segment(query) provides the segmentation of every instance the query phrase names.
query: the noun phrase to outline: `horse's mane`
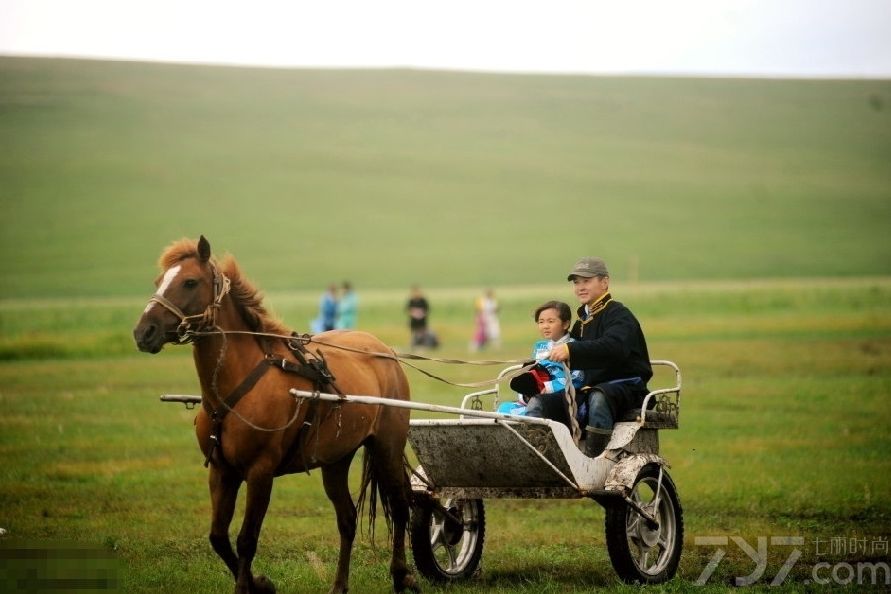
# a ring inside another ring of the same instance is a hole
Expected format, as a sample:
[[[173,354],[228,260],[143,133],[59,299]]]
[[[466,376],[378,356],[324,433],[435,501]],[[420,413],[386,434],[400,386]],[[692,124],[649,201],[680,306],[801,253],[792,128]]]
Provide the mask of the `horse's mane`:
[[[229,294],[241,315],[252,331],[283,335],[291,335],[291,330],[269,312],[263,304],[263,295],[243,273],[234,257],[230,254],[225,254],[220,262],[214,261],[220,271],[230,279],[230,290]],[[199,258],[198,247],[198,241],[189,239],[181,239],[168,246],[159,258],[158,264],[162,271],[187,258]]]
[[[158,266],[162,273],[177,263],[190,257],[199,258],[197,241],[185,238],[172,242],[163,252],[158,261]]]

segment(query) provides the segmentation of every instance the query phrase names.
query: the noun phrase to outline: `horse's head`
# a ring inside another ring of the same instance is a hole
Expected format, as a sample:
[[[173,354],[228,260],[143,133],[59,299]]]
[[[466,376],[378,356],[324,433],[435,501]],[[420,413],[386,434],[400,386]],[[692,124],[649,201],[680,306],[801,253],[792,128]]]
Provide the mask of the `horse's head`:
[[[184,247],[181,243],[174,252],[172,247],[162,258],[162,273],[156,281],[157,290],[150,299],[134,330],[134,338],[139,350],[157,354],[167,342],[185,343],[195,338],[193,333],[214,326],[218,309],[229,288],[228,278],[220,272],[212,260],[209,242],[202,235],[197,243],[190,242]]]

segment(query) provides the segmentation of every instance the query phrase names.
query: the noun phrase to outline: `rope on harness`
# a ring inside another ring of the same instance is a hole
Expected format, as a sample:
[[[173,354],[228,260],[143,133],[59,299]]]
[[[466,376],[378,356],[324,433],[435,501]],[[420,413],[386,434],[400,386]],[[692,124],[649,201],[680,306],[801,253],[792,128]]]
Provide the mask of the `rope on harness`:
[[[577,407],[575,387],[572,381],[571,371],[566,363],[562,363],[567,380],[566,384],[567,386],[564,392],[564,400],[566,405],[566,409],[569,417],[569,426],[572,437],[577,446],[580,442],[581,438],[581,430],[577,418]]]
[[[512,378],[531,369],[532,365],[529,365],[503,376],[481,381],[464,383],[451,381],[427,371],[408,362],[408,360],[452,364],[486,366],[493,365],[514,365],[527,363],[529,359],[505,360],[466,360],[446,358],[427,357],[411,353],[401,353],[394,350],[387,353],[369,351],[319,340],[312,336],[307,334],[297,336],[242,330],[233,330],[211,329],[213,330],[193,331],[188,333],[195,337],[220,334],[226,335],[231,334],[249,335],[262,337],[283,339],[307,344],[311,343],[345,351],[375,357],[393,360],[413,369],[433,379],[456,387],[475,388],[493,385]]]
[[[535,362],[524,366],[514,371],[505,374],[498,378],[490,380],[484,380],[476,382],[461,383],[451,381],[431,373],[417,366],[411,364],[404,361],[399,361],[404,365],[417,371],[428,377],[452,386],[468,388],[477,388],[496,384],[500,381],[510,380],[517,376],[529,371],[535,366]]]

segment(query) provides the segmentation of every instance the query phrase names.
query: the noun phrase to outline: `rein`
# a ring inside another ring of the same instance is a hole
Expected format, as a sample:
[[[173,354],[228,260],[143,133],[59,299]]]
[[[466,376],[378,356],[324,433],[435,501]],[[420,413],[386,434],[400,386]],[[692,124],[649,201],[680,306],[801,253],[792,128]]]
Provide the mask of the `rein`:
[[[529,363],[529,359],[503,360],[466,360],[445,358],[427,357],[410,353],[402,353],[394,351],[387,353],[367,351],[319,340],[308,334],[292,336],[269,333],[240,330],[225,330],[217,328],[212,330],[198,331],[189,331],[190,339],[218,334],[247,335],[281,339],[289,341],[298,341],[304,344],[315,344],[354,353],[396,361],[421,373],[433,379],[452,386],[467,388],[475,388],[494,385],[502,381],[508,380],[529,370],[534,365]],[[411,360],[454,364],[483,366],[494,365],[512,365],[523,364],[522,368],[497,378],[467,383],[453,382],[442,377],[436,375],[408,362]]]
[[[314,354],[304,348],[310,343],[368,356],[392,360],[416,370],[426,376],[449,385],[466,388],[476,388],[493,385],[526,372],[535,365],[527,360],[480,360],[472,361],[456,359],[429,357],[393,351],[385,353],[368,351],[318,340],[309,335],[288,335],[242,330],[224,330],[215,323],[223,300],[230,293],[231,281],[211,260],[210,264],[213,276],[213,299],[202,313],[188,316],[176,305],[158,292],[149,298],[149,303],[157,303],[176,316],[180,322],[176,329],[177,344],[187,344],[203,336],[221,335],[222,343],[211,380],[211,390],[219,407],[208,410],[214,428],[211,433],[212,447],[205,464],[209,464],[215,450],[220,444],[220,432],[223,419],[229,412],[254,430],[266,432],[278,432],[286,430],[296,422],[300,414],[302,400],[297,405],[291,418],[282,427],[268,428],[259,426],[247,419],[235,409],[237,402],[274,366],[286,372],[298,374],[313,381],[317,392],[326,383],[339,392],[321,354],[317,351],[313,360],[307,361],[303,353]],[[223,398],[219,394],[218,379],[228,348],[228,335],[246,335],[283,340],[300,363],[295,363],[268,353],[230,394]],[[474,365],[510,365],[523,364],[520,368],[499,378],[467,383],[453,382],[410,363],[407,361],[424,361],[451,364]]]

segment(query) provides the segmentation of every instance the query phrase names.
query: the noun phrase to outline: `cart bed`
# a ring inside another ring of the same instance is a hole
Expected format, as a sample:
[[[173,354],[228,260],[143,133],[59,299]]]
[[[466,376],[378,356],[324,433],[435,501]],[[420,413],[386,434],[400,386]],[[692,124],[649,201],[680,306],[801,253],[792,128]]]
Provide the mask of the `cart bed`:
[[[601,491],[611,464],[605,458],[589,459],[575,446],[566,427],[551,420],[533,424],[520,421],[481,419],[451,419],[447,420],[413,420],[410,425],[409,440],[423,470],[423,477],[413,477],[413,489],[431,492],[438,496],[454,497],[575,498]]]

